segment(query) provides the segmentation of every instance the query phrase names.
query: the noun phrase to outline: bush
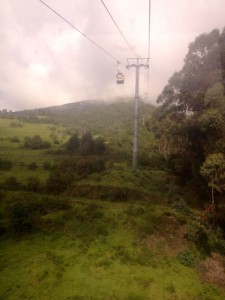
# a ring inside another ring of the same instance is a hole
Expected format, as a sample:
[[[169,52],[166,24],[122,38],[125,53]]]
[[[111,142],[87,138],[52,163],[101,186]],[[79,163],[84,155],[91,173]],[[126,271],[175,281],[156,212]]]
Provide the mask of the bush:
[[[31,193],[23,192],[18,193],[10,194],[5,204],[5,208],[3,211],[6,225],[6,229],[7,229],[16,235],[22,235],[31,233],[37,230],[44,229],[45,225],[45,219],[42,218],[43,215],[50,214],[54,212],[59,211],[71,209],[70,203],[68,199],[51,197],[44,197]]]
[[[187,239],[195,243],[195,244],[197,248],[201,253],[205,255],[210,255],[212,251],[213,252],[218,252],[224,255],[225,253],[225,241],[223,237],[222,232],[220,228],[214,229],[208,228],[201,224],[197,222],[192,222],[192,223],[188,225],[186,231],[186,235]]]
[[[28,170],[36,170],[38,167],[36,163],[34,162],[30,163],[27,167],[28,167]]]
[[[183,251],[178,253],[177,258],[179,262],[185,266],[190,267],[192,267],[194,265],[196,258],[196,253],[192,252],[194,251],[189,250],[185,250]]]
[[[150,168],[160,170],[164,170],[166,165],[166,163],[165,159],[162,155],[158,154],[152,154],[150,157],[148,153],[144,153],[140,155],[139,160],[139,164],[142,166],[148,166]]]
[[[28,177],[27,180],[26,189],[29,191],[36,192],[40,191],[40,189],[41,187],[39,178],[35,176],[30,176],[32,177]]]
[[[30,199],[20,197],[16,199],[13,199],[16,201],[12,203],[7,207],[8,226],[11,231],[17,235],[21,235],[33,232],[39,225],[40,221],[40,217],[37,203],[36,203]]]
[[[167,166],[172,172],[175,175],[180,179],[182,183],[184,183],[191,179],[192,173],[191,164],[189,160],[187,158],[177,155],[174,154],[169,157],[167,161]]]
[[[13,164],[10,160],[5,160],[0,158],[0,170],[4,171],[5,170],[10,170],[12,168]]]
[[[10,141],[14,143],[19,143],[20,141],[20,140],[17,136],[13,136],[15,137],[10,138]]]
[[[46,170],[51,170],[52,167],[50,162],[45,161],[43,164],[43,169]]]
[[[191,212],[191,211],[186,202],[182,199],[179,200],[172,203],[171,207],[177,211],[184,214],[190,214]]]
[[[51,172],[47,181],[47,191],[57,194],[66,191],[74,180],[84,178],[93,173],[98,172],[105,170],[105,165],[104,161],[96,157],[89,156],[91,157],[81,158],[79,160],[69,159],[63,160],[56,168],[56,169]]]
[[[7,178],[6,179],[3,184],[3,189],[7,190],[16,191],[20,189],[21,187],[21,183],[19,182],[18,181],[16,177],[15,176],[11,176]]]
[[[24,148],[35,150],[43,149],[47,149],[51,147],[51,144],[47,141],[43,141],[41,137],[39,135],[35,135],[35,136],[31,138],[29,137],[25,137],[24,140]]]

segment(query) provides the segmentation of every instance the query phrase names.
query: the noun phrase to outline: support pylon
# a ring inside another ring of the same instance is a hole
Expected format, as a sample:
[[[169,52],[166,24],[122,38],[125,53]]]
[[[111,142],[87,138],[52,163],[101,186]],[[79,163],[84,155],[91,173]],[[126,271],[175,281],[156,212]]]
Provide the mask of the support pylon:
[[[139,100],[139,73],[140,75],[139,69],[142,67],[149,68],[149,64],[148,63],[149,59],[147,58],[127,58],[128,65],[126,66],[129,70],[131,67],[135,67],[136,69],[136,74],[135,89],[134,108],[134,129],[133,148],[133,155],[132,166],[133,170],[136,170],[137,169],[138,161],[138,120]],[[133,64],[128,63],[132,60],[136,60],[136,63],[131,63]],[[141,61],[146,61],[146,63],[144,64],[139,62]]]

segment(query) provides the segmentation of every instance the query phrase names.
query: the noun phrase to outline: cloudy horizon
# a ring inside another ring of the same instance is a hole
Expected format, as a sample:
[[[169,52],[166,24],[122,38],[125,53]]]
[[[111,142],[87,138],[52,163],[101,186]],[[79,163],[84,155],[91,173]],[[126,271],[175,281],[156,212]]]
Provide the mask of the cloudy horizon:
[[[0,60],[1,65],[0,74],[0,109],[20,110],[59,105],[67,103],[90,99],[111,99],[115,97],[133,97],[135,71],[132,67],[129,72],[125,66],[127,57],[132,57],[133,55],[110,18],[100,0],[78,0],[74,1],[46,0],[45,2],[63,16],[75,26],[121,62],[120,68],[125,73],[125,85],[115,85],[116,61],[99,49],[70,26],[49,10],[39,0],[1,0],[0,7]],[[154,104],[157,97],[173,73],[180,70],[188,50],[188,46],[200,33],[209,32],[216,28],[222,30],[225,25],[224,17],[225,5],[224,0],[151,0],[151,9],[150,63],[149,74],[149,92],[147,88],[148,71],[141,67],[140,95]],[[145,58],[148,54],[148,0],[137,1],[133,0],[114,1],[104,0],[107,6],[133,50],[139,56]]]

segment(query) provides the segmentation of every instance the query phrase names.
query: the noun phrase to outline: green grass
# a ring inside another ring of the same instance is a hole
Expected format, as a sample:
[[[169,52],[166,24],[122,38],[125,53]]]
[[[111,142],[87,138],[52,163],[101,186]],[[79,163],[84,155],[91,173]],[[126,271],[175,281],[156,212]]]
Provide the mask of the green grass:
[[[73,210],[62,213],[52,213],[46,216],[47,220],[51,220],[53,227],[48,227],[49,232],[33,234],[21,240],[7,239],[2,239],[0,249],[1,282],[0,293],[0,299],[122,299],[157,299],[161,300],[168,299],[197,299],[220,300],[224,299],[224,294],[218,288],[201,283],[198,272],[195,268],[186,267],[177,260],[176,256],[167,254],[161,250],[154,250],[146,246],[144,242],[137,234],[144,228],[142,223],[149,223],[155,233],[163,229],[167,225],[163,217],[170,208],[144,203],[115,203],[73,199]],[[63,219],[64,223],[55,230],[56,222]],[[94,203],[95,210],[89,210]],[[157,222],[158,217],[162,222]],[[101,211],[104,214],[95,213]]]
[[[215,286],[201,283],[199,271],[194,266],[188,267],[181,263],[188,257],[183,255],[182,259],[175,253],[167,253],[166,248],[170,235],[176,235],[176,229],[187,222],[187,216],[176,213],[167,206],[169,177],[164,171],[154,170],[144,170],[133,172],[128,162],[114,161],[110,158],[105,171],[101,173],[95,173],[75,183],[74,189],[85,187],[86,191],[85,197],[78,199],[72,197],[73,193],[69,191],[62,200],[70,197],[71,207],[57,208],[58,198],[50,198],[45,195],[23,194],[19,192],[5,192],[6,196],[0,201],[0,222],[7,227],[6,235],[0,238],[0,299],[63,299],[67,300],[96,299],[146,300],[150,299],[165,300],[221,300],[225,298],[224,292]],[[14,164],[12,170],[0,172],[0,183],[10,176],[16,176],[21,183],[26,183],[28,177],[37,175],[44,185],[49,173],[41,167],[45,161],[53,163],[58,161],[60,157],[47,154],[45,150],[29,150],[20,148],[25,136],[33,136],[38,133],[44,140],[53,141],[52,134],[56,135],[61,144],[52,144],[55,150],[69,137],[65,134],[65,128],[50,124],[35,124],[22,122],[22,127],[11,127],[10,123],[19,121],[0,119],[0,156],[4,159],[10,159]],[[31,214],[31,220],[37,223],[32,234],[21,236],[13,236],[5,206],[13,204],[17,195],[24,206],[25,211]],[[112,139],[116,150],[121,147],[126,155],[131,147],[129,138],[120,123],[111,125],[106,117],[108,142]],[[41,215],[36,218],[35,211],[29,210],[28,200],[43,204]],[[143,137],[152,135],[144,128],[139,128],[147,134],[142,136],[142,147],[147,149],[149,145]],[[97,127],[102,127],[102,123],[94,116],[91,125],[95,124],[95,134],[99,134]],[[38,166],[37,170],[28,170],[27,166],[34,161]],[[155,238],[156,247],[151,247],[148,242],[151,237]],[[15,136],[19,137],[20,143],[14,143],[9,139]],[[126,122],[130,121],[129,116],[125,114],[120,116]],[[175,218],[176,226],[170,224],[170,217]],[[120,202],[120,193],[125,193],[124,201]],[[99,201],[98,192],[102,195],[105,201]],[[114,192],[114,202],[108,201]],[[172,240],[175,244],[180,237],[176,237]],[[87,192],[96,193],[97,198]],[[131,128],[128,135],[132,135]]]
[[[7,177],[12,176],[16,176],[21,183],[25,183],[28,177],[33,176],[38,176],[41,182],[45,182],[48,176],[49,172],[43,171],[43,163],[47,161],[48,162],[53,163],[58,159],[53,156],[49,154],[48,155],[46,150],[32,150],[23,148],[23,142],[25,137],[32,137],[36,135],[40,135],[42,139],[50,142],[53,149],[56,149],[62,145],[69,137],[65,132],[65,128],[51,124],[36,124],[21,122],[15,119],[0,119],[0,132],[1,136],[0,143],[0,155],[1,159],[7,159],[13,162],[13,168],[8,171],[0,171],[0,181],[4,181]],[[27,166],[34,162],[38,165],[38,169],[34,171],[27,170]],[[9,140],[15,136],[17,136],[20,142],[13,142]],[[12,127],[11,125],[12,123],[21,124],[22,127]],[[59,140],[59,144],[54,144],[54,136]]]

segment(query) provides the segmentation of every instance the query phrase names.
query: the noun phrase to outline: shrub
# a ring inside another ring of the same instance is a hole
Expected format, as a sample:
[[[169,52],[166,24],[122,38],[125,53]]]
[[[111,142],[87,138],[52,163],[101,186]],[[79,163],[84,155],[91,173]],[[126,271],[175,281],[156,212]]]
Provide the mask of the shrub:
[[[177,155],[174,154],[170,156],[167,161],[167,167],[171,170],[174,175],[178,176],[180,180],[184,183],[188,180],[191,179],[192,172],[191,165],[190,161],[187,158]]]
[[[194,242],[197,248],[201,253],[205,255],[209,255],[211,252],[211,248],[209,242],[207,229],[204,226],[197,222],[191,222],[186,228],[186,238],[190,241]]]
[[[10,141],[14,143],[19,143],[20,141],[20,140],[17,136],[13,136],[15,137],[10,138]]]
[[[73,180],[74,175],[73,172],[62,172],[58,167],[56,170],[52,171],[47,180],[47,182],[46,187],[48,192],[55,194],[59,194],[63,192],[68,189]]]
[[[50,214],[57,211],[67,210],[71,208],[69,200],[64,198],[46,197],[41,196],[36,194],[24,192],[9,194],[7,201],[5,203],[5,207],[3,211],[6,225],[6,229],[7,229],[16,235],[22,235],[31,233],[37,230],[44,229],[46,224],[45,223],[45,219],[40,217],[44,216],[42,215]]]
[[[20,189],[21,187],[21,183],[19,182],[18,181],[16,177],[15,176],[11,176],[7,178],[6,179],[3,184],[3,189],[8,190],[15,191]]]
[[[36,163],[34,162],[30,163],[28,166],[28,170],[36,170],[38,167]]]
[[[185,266],[190,267],[192,267],[194,265],[196,257],[194,252],[190,250],[185,250],[183,251],[178,253],[177,256],[178,261]]]
[[[30,176],[32,177],[28,177],[27,180],[26,189],[29,191],[37,192],[41,190],[40,189],[41,187],[39,178],[36,176]]]
[[[51,173],[47,181],[47,189],[48,191],[56,194],[61,193],[68,189],[73,181],[76,179],[84,178],[93,173],[98,172],[105,170],[105,165],[104,161],[96,157],[89,156],[91,157],[81,158],[79,160],[69,159],[63,160]]]
[[[171,207],[177,211],[185,214],[190,214],[191,211],[186,202],[182,199],[179,200],[172,203]]]
[[[46,170],[51,170],[52,167],[50,162],[45,161],[43,164],[43,169]]]
[[[12,168],[13,164],[10,160],[5,160],[0,158],[0,170],[4,171],[5,170],[10,170]]]
[[[51,147],[51,144],[47,141],[43,141],[41,137],[39,135],[35,135],[35,136],[31,138],[29,137],[25,137],[24,140],[24,148],[35,150],[43,149],[47,149]]]
[[[15,202],[12,202],[7,208],[8,226],[10,230],[14,233],[18,235],[21,235],[33,232],[39,225],[40,221],[40,217],[37,204],[36,202],[26,198],[18,197],[20,198],[15,199],[14,198]]]
[[[77,133],[73,134],[72,136],[65,145],[66,150],[70,152],[77,152],[79,148],[80,144],[80,141],[78,137]]]
[[[202,254],[209,255],[213,252],[218,252],[222,254],[225,254],[225,241],[223,237],[222,232],[220,228],[214,229],[208,228],[201,224],[197,222],[193,222],[187,226],[186,231],[186,235],[187,239],[195,243],[195,244],[197,248]]]

